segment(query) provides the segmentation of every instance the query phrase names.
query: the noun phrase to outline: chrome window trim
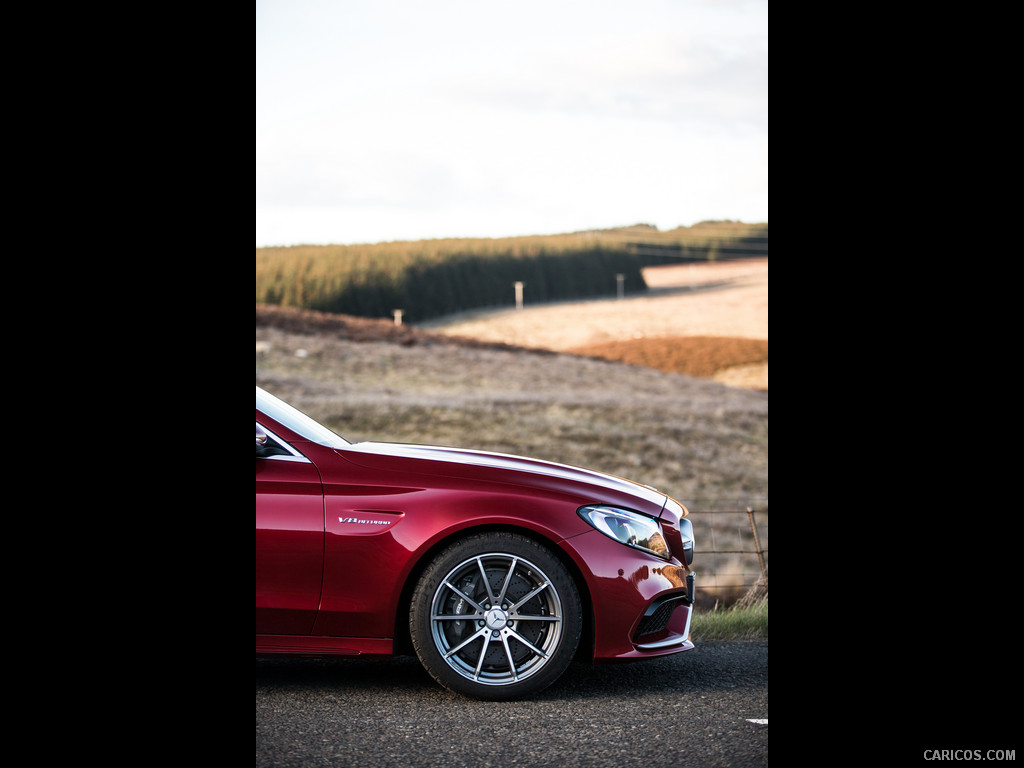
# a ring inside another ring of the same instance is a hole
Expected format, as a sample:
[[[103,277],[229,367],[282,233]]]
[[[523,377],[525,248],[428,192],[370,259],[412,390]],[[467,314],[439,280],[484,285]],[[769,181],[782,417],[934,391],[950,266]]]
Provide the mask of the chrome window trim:
[[[263,413],[309,441],[333,448],[341,448],[351,446],[349,442],[329,428],[309,416],[292,405],[256,386],[256,401],[257,411]]]
[[[308,463],[312,463],[308,458],[303,455],[287,442],[258,422],[256,422],[257,427],[265,433],[279,445],[286,450],[292,455],[285,456],[279,455],[275,456],[261,457],[266,460],[289,461]]]

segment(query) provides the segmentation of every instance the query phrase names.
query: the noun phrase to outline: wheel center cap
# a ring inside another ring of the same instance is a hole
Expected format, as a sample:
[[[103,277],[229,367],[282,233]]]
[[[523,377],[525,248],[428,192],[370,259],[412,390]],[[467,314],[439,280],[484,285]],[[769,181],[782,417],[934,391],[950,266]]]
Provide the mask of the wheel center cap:
[[[485,621],[486,625],[490,630],[495,631],[503,629],[508,623],[508,614],[499,608],[492,608],[485,614]]]

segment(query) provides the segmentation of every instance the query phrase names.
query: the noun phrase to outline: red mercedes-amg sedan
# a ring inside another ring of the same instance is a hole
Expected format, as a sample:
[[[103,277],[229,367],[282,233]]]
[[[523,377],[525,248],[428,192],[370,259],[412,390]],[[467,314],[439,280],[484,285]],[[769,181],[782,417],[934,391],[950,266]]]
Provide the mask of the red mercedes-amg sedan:
[[[376,442],[351,443],[258,386],[256,395],[256,655],[391,655],[415,652],[427,671],[443,686],[470,697],[494,700],[520,698],[535,694],[557,680],[577,655],[596,662],[650,658],[694,648],[688,636],[694,595],[692,527],[682,504],[650,487],[584,469],[513,456],[456,449]]]

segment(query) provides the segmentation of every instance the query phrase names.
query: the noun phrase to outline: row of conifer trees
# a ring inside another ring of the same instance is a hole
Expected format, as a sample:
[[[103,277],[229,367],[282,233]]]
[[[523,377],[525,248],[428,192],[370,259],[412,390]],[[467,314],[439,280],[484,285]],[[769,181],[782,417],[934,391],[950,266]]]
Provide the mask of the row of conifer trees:
[[[655,264],[751,255],[749,233],[737,232],[726,238],[686,243],[624,237],[600,238],[590,234],[475,240],[470,239],[383,243],[372,245],[256,248],[256,302],[367,317],[390,317],[397,308],[410,323],[473,309],[510,306],[516,302],[515,283],[520,283],[525,304],[616,295],[620,288],[627,294],[645,290],[642,268]],[[767,234],[765,230],[763,251],[767,256]]]

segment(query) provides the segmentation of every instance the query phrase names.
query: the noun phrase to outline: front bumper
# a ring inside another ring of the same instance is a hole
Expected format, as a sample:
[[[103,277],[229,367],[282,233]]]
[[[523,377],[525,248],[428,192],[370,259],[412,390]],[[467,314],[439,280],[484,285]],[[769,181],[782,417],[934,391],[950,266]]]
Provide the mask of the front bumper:
[[[638,659],[666,655],[693,649],[689,634],[696,580],[687,565],[675,559],[668,561],[628,548],[595,531],[568,539],[561,544],[577,564],[585,578],[592,603],[594,626],[594,661],[606,661]]]
[[[695,574],[690,570],[686,576],[686,585],[687,589],[685,594],[671,594],[655,600],[647,607],[633,637],[637,650],[650,651],[672,647],[679,644],[679,638],[686,640],[689,634],[689,627],[695,595]],[[683,607],[686,611],[677,611]]]

